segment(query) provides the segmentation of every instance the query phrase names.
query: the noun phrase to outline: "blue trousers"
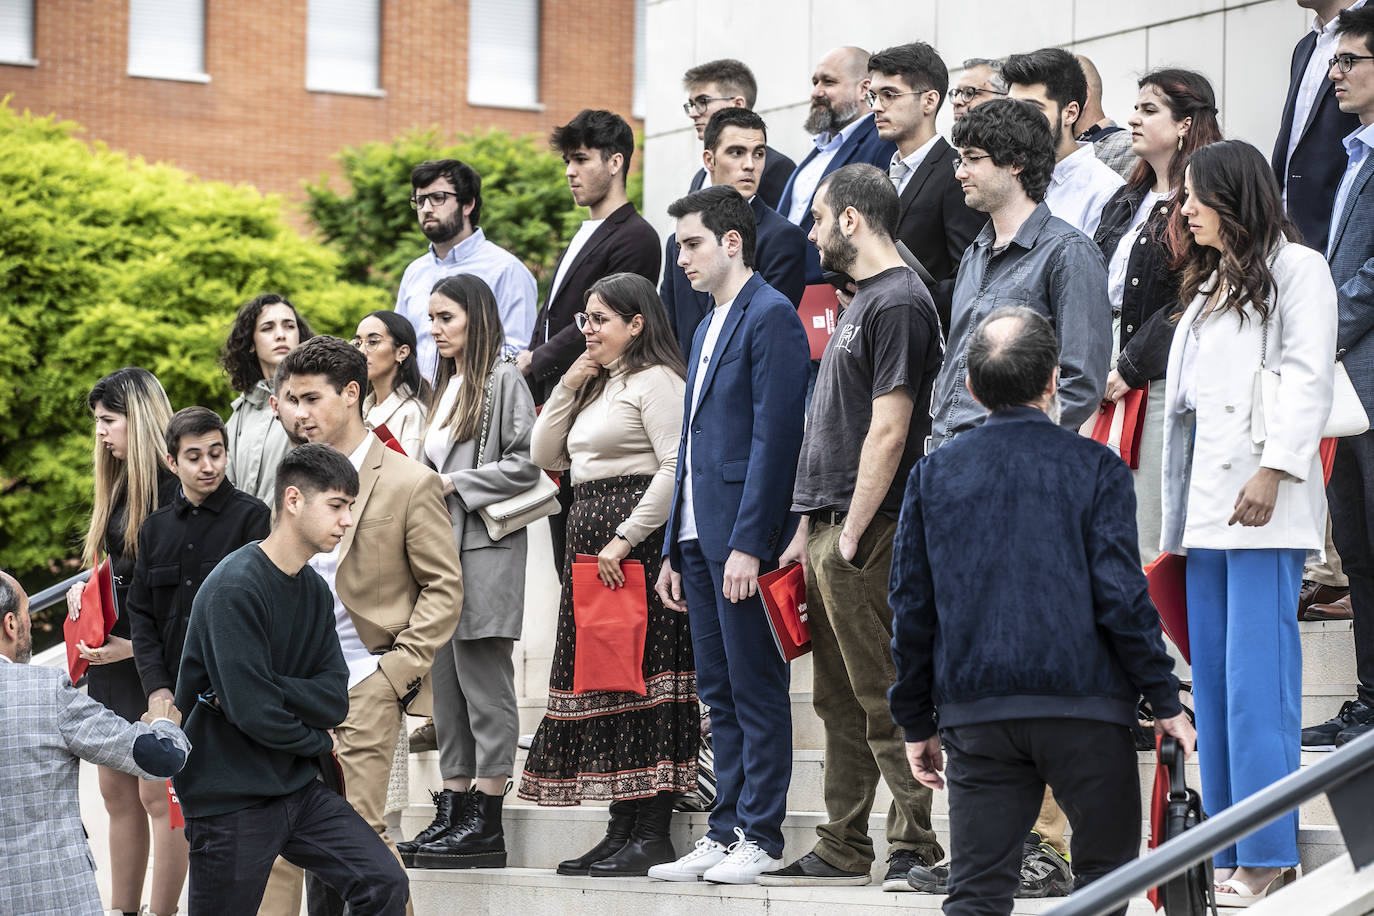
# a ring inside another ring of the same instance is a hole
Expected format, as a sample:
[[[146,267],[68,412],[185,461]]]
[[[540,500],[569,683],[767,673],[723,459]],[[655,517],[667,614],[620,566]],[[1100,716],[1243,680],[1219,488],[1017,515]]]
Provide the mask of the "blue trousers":
[[[1186,567],[1188,621],[1204,811],[1211,816],[1299,769],[1301,697],[1301,650],[1295,609],[1306,552],[1296,549],[1212,550],[1189,548]],[[1216,855],[1215,867],[1288,867],[1298,864],[1297,834],[1298,814],[1296,809]]]
[[[771,856],[781,858],[784,843],[781,828],[786,811],[786,795],[791,776],[792,740],[788,668],[776,647],[761,600],[757,596],[734,604],[723,596],[723,565],[704,556],[696,539],[681,543],[683,590],[688,607],[699,699],[710,708],[717,797],[709,819],[708,837],[727,846],[736,841],[736,826]]]

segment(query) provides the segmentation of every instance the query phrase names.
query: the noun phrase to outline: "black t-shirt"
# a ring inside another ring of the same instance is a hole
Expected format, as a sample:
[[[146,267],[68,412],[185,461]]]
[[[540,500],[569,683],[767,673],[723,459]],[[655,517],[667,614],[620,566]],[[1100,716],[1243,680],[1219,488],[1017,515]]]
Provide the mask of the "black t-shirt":
[[[923,453],[925,438],[930,434],[930,394],[944,355],[931,294],[915,273],[907,267],[895,267],[860,282],[850,306],[844,311],[821,359],[797,469],[792,510],[802,512],[823,509],[847,511],[854,492],[862,447],[871,422],[873,399],[904,387],[914,402],[908,434],[901,460],[879,511],[895,518],[899,513],[907,475]]]

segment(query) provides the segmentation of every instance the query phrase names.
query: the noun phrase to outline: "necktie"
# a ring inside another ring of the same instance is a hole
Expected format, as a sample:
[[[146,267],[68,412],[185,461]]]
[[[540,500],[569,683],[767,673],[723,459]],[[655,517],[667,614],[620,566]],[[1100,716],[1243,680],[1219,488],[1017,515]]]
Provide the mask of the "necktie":
[[[895,158],[890,165],[888,170],[888,174],[893,184],[894,188],[900,192],[902,182],[906,175],[912,171],[909,165],[903,159],[899,159]]]

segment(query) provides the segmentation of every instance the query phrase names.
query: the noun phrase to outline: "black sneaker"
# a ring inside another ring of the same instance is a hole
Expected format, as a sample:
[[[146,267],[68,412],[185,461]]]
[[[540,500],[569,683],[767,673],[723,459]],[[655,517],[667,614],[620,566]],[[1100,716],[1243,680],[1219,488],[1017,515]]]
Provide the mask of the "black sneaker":
[[[1067,896],[1073,889],[1072,873],[1068,862],[1050,845],[1042,843],[1023,857],[1019,886],[1015,898],[1038,898]]]
[[[827,862],[813,851],[781,869],[765,872],[756,877],[755,883],[764,886],[862,886],[872,883],[869,872],[853,872],[840,869]]]
[[[908,882],[908,875],[913,868],[922,867],[928,864],[922,856],[913,850],[898,849],[892,851],[888,858],[888,868],[882,882],[884,891],[891,892],[908,892],[914,889]]]
[[[1339,748],[1355,740],[1371,730],[1374,730],[1374,721],[1370,721],[1362,724],[1354,725],[1344,729],[1336,736],[1335,743],[1335,747]]]
[[[1301,745],[1304,750],[1313,751],[1332,751],[1337,745],[1337,736],[1346,730],[1356,726],[1367,725],[1374,721],[1374,708],[1360,700],[1344,702],[1336,716],[1321,724],[1302,729],[1301,734]]]
[[[950,871],[948,864],[928,867],[918,865],[909,871],[907,877],[908,885],[914,890],[924,893],[943,895],[948,894],[949,875]]]

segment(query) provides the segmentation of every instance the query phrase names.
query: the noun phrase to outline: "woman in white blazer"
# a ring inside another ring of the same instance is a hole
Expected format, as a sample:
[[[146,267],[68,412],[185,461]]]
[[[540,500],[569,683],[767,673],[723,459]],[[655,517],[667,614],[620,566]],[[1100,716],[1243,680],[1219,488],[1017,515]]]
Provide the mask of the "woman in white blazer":
[[[1162,549],[1187,556],[1187,602],[1204,806],[1212,815],[1298,769],[1300,742],[1301,662],[1296,606],[1306,551],[1324,548],[1325,495],[1318,446],[1331,403],[1336,333],[1336,292],[1323,256],[1294,242],[1272,171],[1257,149],[1240,141],[1222,141],[1199,149],[1189,160],[1181,214],[1191,235],[1180,292],[1187,305],[1173,339],[1167,370]],[[1264,894],[1283,870],[1298,863],[1296,810],[1216,855],[1217,901],[1221,906],[1246,906]],[[1257,369],[1278,372],[1277,398],[1263,411],[1264,437],[1252,426]]]
[[[384,425],[408,456],[419,461],[430,397],[430,384],[422,378],[418,363],[415,331],[408,320],[394,311],[383,310],[370,313],[358,325],[352,344],[367,358],[369,389],[363,404],[364,419],[369,428],[376,429]]]

